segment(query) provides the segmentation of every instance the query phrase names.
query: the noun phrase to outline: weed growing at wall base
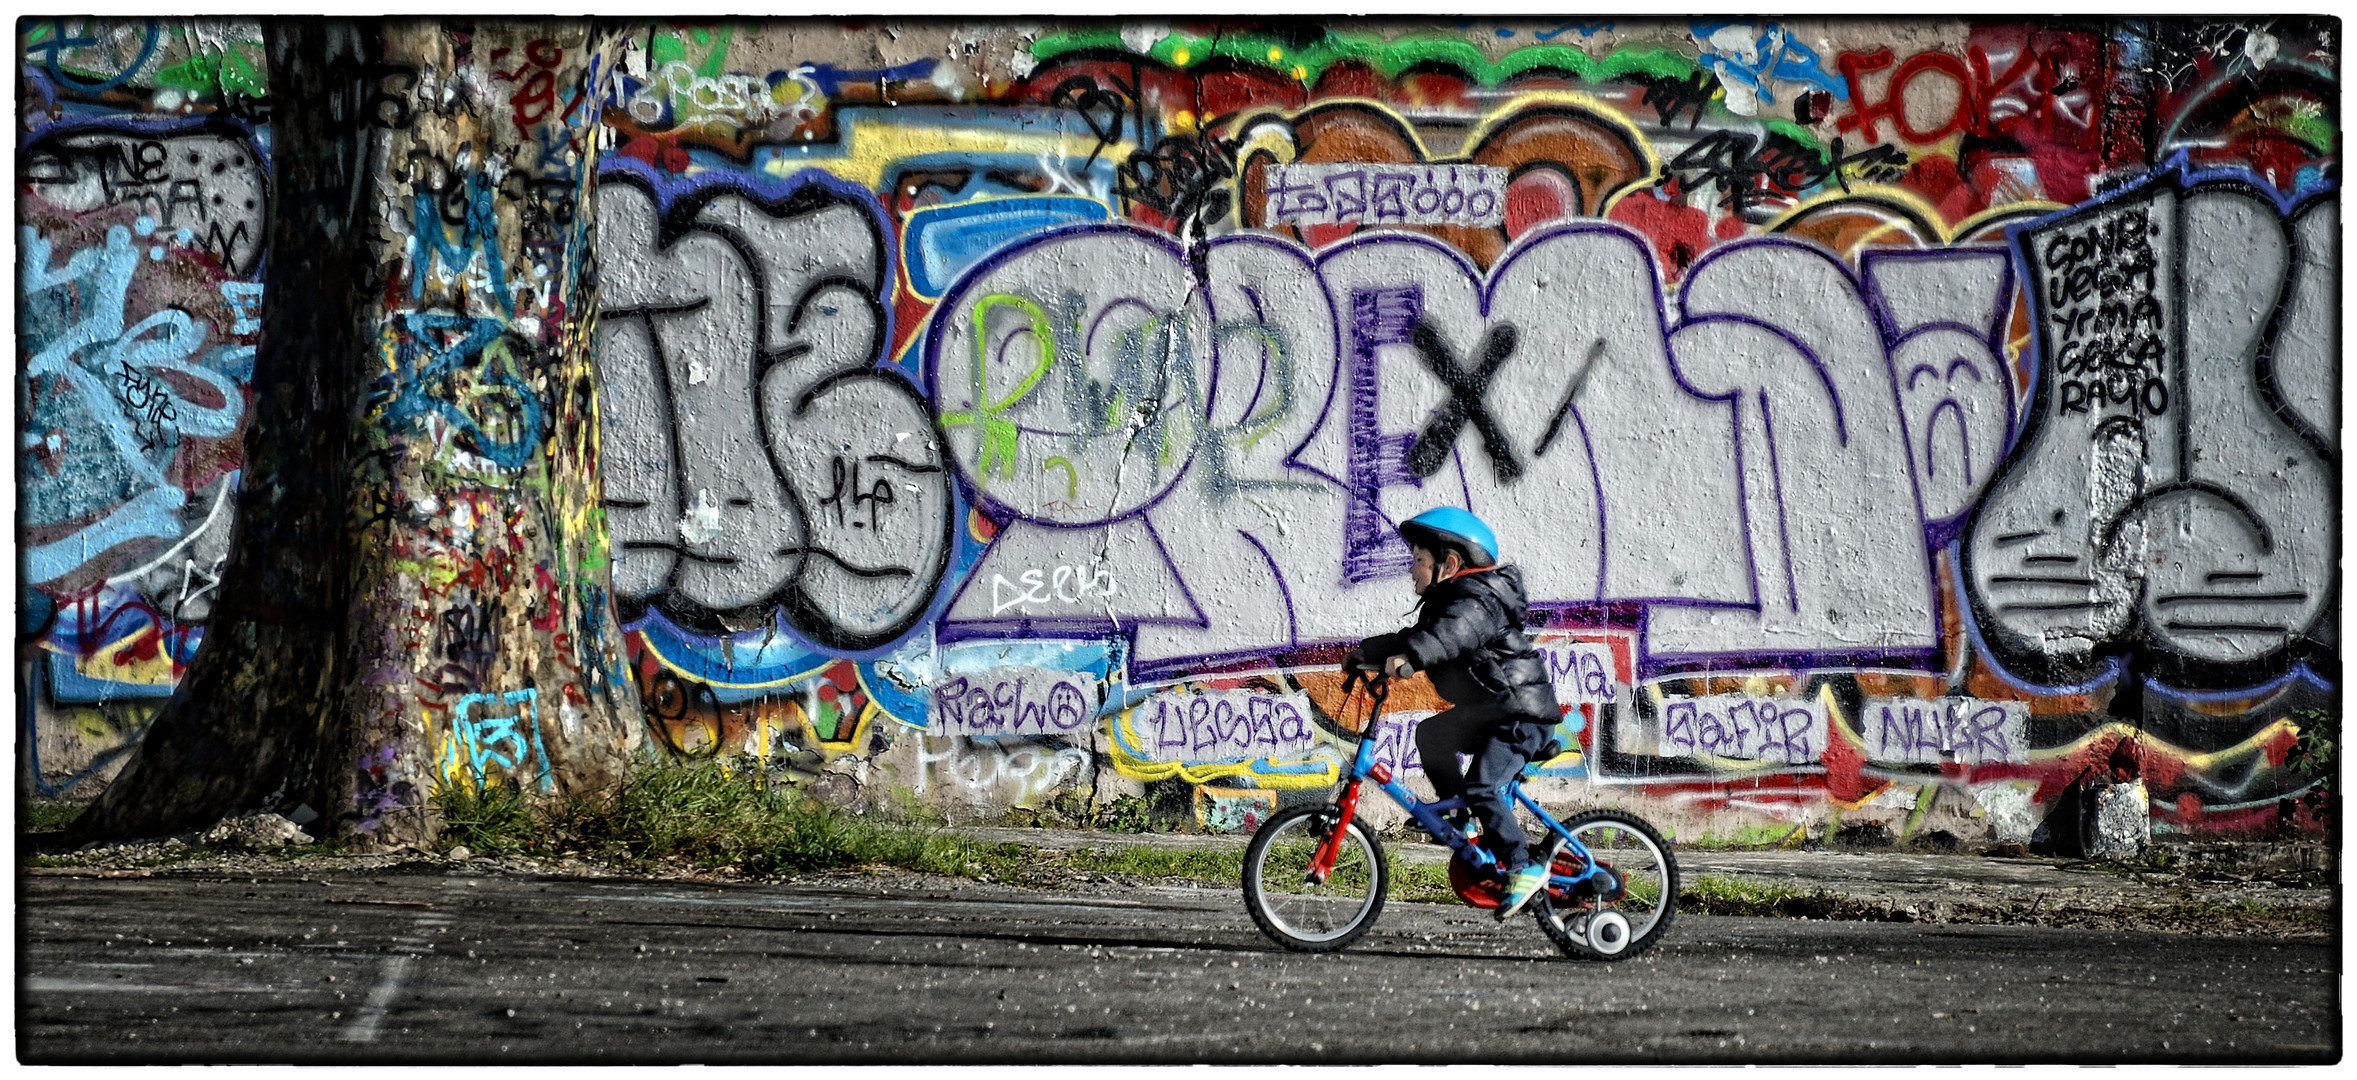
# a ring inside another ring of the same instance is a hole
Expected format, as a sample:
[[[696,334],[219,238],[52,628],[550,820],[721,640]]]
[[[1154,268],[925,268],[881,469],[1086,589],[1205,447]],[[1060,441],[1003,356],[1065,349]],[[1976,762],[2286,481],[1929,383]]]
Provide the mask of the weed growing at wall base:
[[[1112,832],[1131,833],[1146,833],[1156,831],[1164,825],[1154,817],[1150,801],[1141,795],[1121,795],[1110,802],[1101,813],[1102,826]]]
[[[17,809],[18,832],[30,835],[62,832],[87,807],[87,803],[52,800],[20,800]]]
[[[2313,790],[2329,795],[2335,790],[2335,771],[2332,767],[2336,757],[2339,717],[2336,713],[2323,709],[2307,709],[2296,714],[2298,733],[2286,757],[2286,767],[2319,776]]]
[[[487,783],[478,787],[454,784],[437,792],[433,801],[442,818],[446,846],[464,846],[472,851],[496,855],[547,852],[548,831],[532,813],[519,788],[505,783]]]
[[[519,854],[531,857],[588,856],[646,872],[668,862],[757,875],[789,874],[861,866],[880,866],[1014,884],[1051,883],[1059,875],[1090,874],[1234,887],[1241,881],[1241,849],[1170,849],[1144,846],[1090,847],[1059,854],[964,838],[935,829],[858,815],[772,783],[759,769],[665,763],[646,767],[609,799],[535,804],[514,789],[496,784],[477,790],[453,786],[435,797],[444,817],[441,845],[486,854]],[[1401,863],[1394,866],[1391,899],[1407,902],[1455,903],[1443,865]]]
[[[1806,825],[1788,826],[1777,824],[1761,826],[1744,825],[1724,834],[1703,834],[1691,837],[1679,837],[1675,840],[1681,847],[1712,850],[1756,850],[1796,845],[1806,838]]]
[[[1680,909],[1699,914],[1767,916],[1790,914],[1782,908],[1786,902],[1800,899],[1804,895],[1800,890],[1785,886],[1759,883],[1736,878],[1719,876],[1699,876],[1687,882],[1680,896]]]
[[[1011,844],[986,844],[904,824],[864,818],[816,801],[792,789],[775,787],[760,770],[672,764],[645,767],[609,799],[576,801],[549,812],[545,827],[558,851],[575,851],[635,867],[676,860],[707,869],[731,868],[751,874],[783,874],[875,863],[936,874],[968,876],[1016,871],[1023,863],[1021,849]]]

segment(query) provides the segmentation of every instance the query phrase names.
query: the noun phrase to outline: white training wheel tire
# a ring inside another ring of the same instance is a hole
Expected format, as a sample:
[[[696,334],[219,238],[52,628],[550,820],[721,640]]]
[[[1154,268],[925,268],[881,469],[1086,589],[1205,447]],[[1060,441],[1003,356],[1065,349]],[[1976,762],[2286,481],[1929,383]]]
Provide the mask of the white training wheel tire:
[[[1590,916],[1586,919],[1585,936],[1589,948],[1604,956],[1616,956],[1631,943],[1631,928],[1628,918],[1616,911],[1604,911]]]

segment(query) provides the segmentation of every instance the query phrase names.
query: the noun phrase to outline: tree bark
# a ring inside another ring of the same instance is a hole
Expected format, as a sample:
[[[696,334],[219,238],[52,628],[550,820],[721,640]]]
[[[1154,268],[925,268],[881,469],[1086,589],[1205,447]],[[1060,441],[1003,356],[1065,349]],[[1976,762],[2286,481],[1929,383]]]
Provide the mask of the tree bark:
[[[609,600],[592,355],[596,314],[593,193],[600,109],[621,38],[584,20],[287,20],[269,21],[273,189],[263,321],[231,550],[209,632],[180,685],[118,778],[71,830],[78,840],[171,834],[253,809],[289,813],[318,834],[379,848],[431,841],[438,827],[430,797],[441,785],[512,781],[543,795],[584,794],[617,783],[642,744],[642,723]]]

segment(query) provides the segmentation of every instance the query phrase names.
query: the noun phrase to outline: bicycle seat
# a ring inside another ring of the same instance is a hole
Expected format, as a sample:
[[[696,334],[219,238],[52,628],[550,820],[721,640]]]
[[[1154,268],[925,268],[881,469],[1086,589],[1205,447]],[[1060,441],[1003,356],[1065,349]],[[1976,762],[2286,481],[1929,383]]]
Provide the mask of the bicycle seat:
[[[1524,778],[1531,778],[1537,776],[1537,771],[1543,764],[1564,752],[1568,747],[1559,739],[1550,739],[1550,741],[1528,760],[1523,767],[1520,774]]]

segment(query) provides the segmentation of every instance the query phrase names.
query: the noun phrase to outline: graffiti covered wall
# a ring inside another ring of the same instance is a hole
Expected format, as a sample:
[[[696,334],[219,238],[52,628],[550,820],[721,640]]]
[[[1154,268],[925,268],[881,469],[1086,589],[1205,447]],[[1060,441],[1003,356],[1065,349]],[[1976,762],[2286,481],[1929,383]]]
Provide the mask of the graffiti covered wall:
[[[72,792],[113,768],[169,693],[201,641],[228,541],[260,314],[261,264],[270,181],[259,25],[249,22],[27,20],[20,22],[20,106],[17,159],[17,540],[21,583],[19,669],[25,773],[38,793]]]
[[[1354,745],[1333,664],[1352,641],[1402,623],[1413,602],[1393,522],[1440,503],[1482,514],[1525,573],[1566,718],[1541,783],[1566,801],[1641,804],[1689,832],[1866,822],[1991,842],[2022,841],[2080,777],[2141,776],[2159,829],[2315,828],[2314,777],[2285,763],[2296,733],[2338,707],[2337,22],[1682,21],[1261,24],[657,23],[635,36],[606,114],[599,182],[601,456],[614,592],[655,743],[681,756],[757,753],[832,799],[883,807],[914,800],[962,821],[1027,809],[1085,819],[1129,796],[1164,818],[1231,830],[1331,784]],[[235,212],[268,184],[254,26],[27,23],[19,211],[26,639],[38,784],[61,786],[158,692],[200,637],[217,493],[233,481],[259,226]],[[1443,705],[1415,686],[1376,737],[1387,760],[1415,764],[1411,724]]]

